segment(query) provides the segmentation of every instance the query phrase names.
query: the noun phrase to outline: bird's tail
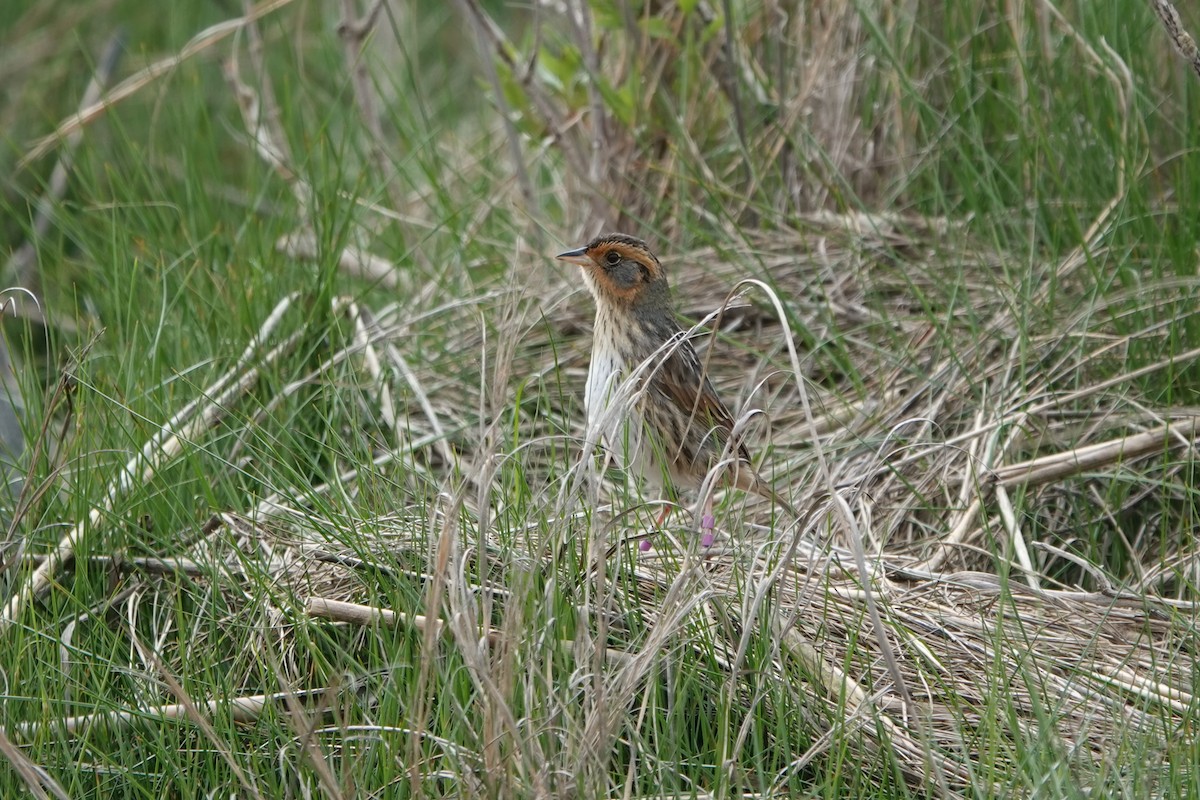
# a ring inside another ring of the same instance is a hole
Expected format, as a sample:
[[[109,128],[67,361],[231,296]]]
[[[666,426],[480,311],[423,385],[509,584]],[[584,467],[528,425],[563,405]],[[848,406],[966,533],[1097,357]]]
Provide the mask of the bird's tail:
[[[780,494],[752,468],[747,464],[742,464],[734,471],[732,485],[736,488],[756,494],[783,508],[792,517],[799,518],[800,515],[792,504]]]

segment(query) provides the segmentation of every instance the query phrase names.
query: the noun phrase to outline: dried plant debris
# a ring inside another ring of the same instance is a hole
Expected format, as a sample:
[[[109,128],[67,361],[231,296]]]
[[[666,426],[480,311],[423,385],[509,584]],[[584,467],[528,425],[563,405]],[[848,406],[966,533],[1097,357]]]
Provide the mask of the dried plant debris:
[[[1185,509],[1198,432],[1196,409],[1156,409],[1138,396],[1130,376],[1100,369],[1111,355],[1154,340],[1159,329],[1121,335],[1102,313],[1048,321],[1036,330],[1015,319],[1001,255],[977,248],[936,221],[819,215],[806,219],[804,230],[761,234],[727,250],[672,254],[666,258],[683,316],[720,329],[699,343],[717,385],[736,408],[766,410],[751,429],[764,445],[763,471],[806,517],[790,520],[758,498],[730,497],[718,522],[725,541],[701,554],[687,514],[680,513],[649,554],[634,555],[653,514],[636,506],[613,473],[598,474],[585,459],[582,404],[591,304],[571,280],[540,296],[505,290],[420,313],[422,330],[457,329],[460,351],[415,351],[407,337],[415,312],[386,306],[373,314],[344,303],[362,322],[352,345],[328,359],[361,364],[381,427],[410,419],[412,428],[377,453],[375,478],[402,463],[423,473],[406,510],[358,517],[352,501],[365,470],[351,470],[296,495],[281,491],[244,516],[228,514],[187,555],[196,562],[236,565],[271,576],[271,596],[229,597],[250,628],[267,631],[286,671],[302,677],[305,663],[285,624],[340,601],[364,602],[381,583],[403,587],[425,605],[396,616],[359,609],[349,618],[414,624],[426,642],[449,641],[482,670],[495,668],[518,647],[568,648],[586,663],[595,643],[532,639],[512,598],[557,572],[567,551],[576,553],[579,619],[605,620],[600,673],[611,690],[601,705],[576,712],[597,720],[586,746],[605,753],[634,692],[671,648],[703,641],[740,692],[779,680],[803,697],[813,724],[852,732],[865,757],[887,750],[913,781],[934,781],[949,791],[967,785],[976,742],[1017,735],[1057,737],[1071,763],[1099,763],[1134,738],[1164,741],[1187,727],[1195,706],[1196,614],[1184,580],[1199,569],[1193,537],[1183,527],[1171,542],[1144,530],[1128,537],[1127,572],[1113,576],[1080,555],[1072,534],[1083,515],[1124,526],[1155,507],[1145,526],[1168,530],[1173,496]],[[775,645],[770,666],[744,670],[747,642],[767,630]],[[519,515],[497,485],[507,468],[520,469],[528,496]],[[392,349],[409,368],[386,375],[368,362]],[[1134,472],[1157,487],[1155,494],[1114,492]],[[986,700],[999,692],[1021,714],[1015,725]],[[352,502],[337,513],[315,501],[333,488]],[[1148,372],[1200,356],[1189,351],[1141,367]],[[561,758],[583,757],[577,743],[564,743]],[[475,366],[463,366],[462,352],[482,354]],[[929,264],[957,264],[952,276]]]

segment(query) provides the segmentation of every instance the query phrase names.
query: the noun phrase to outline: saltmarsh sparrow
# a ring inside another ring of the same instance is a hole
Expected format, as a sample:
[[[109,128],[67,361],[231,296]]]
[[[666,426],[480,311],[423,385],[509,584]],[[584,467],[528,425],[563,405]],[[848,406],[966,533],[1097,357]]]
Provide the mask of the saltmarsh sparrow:
[[[684,330],[675,320],[668,281],[662,265],[641,239],[613,232],[596,237],[585,246],[559,254],[557,258],[580,266],[583,279],[595,300],[596,313],[585,399],[589,436],[598,430],[606,446],[632,475],[643,478],[649,486],[678,491],[698,489],[711,469],[720,466],[724,484],[756,493],[787,506],[753,469],[743,443],[732,440],[735,421],[717,394]],[[701,524],[705,545],[712,544],[714,524],[711,491],[705,499]],[[669,506],[659,521],[660,526],[669,511]]]

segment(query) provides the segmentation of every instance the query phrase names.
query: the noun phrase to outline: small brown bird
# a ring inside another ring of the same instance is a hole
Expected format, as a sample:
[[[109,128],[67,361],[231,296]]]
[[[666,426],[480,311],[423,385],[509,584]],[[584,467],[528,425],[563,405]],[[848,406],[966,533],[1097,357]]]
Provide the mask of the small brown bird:
[[[662,265],[643,241],[628,235],[614,233],[598,236],[585,246],[559,254],[557,258],[580,266],[583,278],[597,305],[585,399],[589,430],[599,429],[606,445],[632,474],[642,477],[652,486],[664,486],[669,490],[697,490],[710,470],[723,462],[726,484],[762,495],[789,508],[755,471],[743,443],[731,440],[735,423],[731,413],[719,398],[686,334],[674,318],[669,285]],[[701,525],[704,545],[712,544],[714,523],[711,494],[705,500]],[[660,526],[669,512],[669,507],[658,520]]]

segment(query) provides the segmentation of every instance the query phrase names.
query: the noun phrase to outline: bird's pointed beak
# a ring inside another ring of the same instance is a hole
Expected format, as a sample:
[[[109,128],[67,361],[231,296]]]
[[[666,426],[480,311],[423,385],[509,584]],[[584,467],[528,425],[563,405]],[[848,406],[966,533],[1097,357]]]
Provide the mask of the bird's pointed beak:
[[[590,260],[586,254],[587,247],[581,247],[576,249],[566,251],[557,255],[556,259],[583,266],[589,266]]]

